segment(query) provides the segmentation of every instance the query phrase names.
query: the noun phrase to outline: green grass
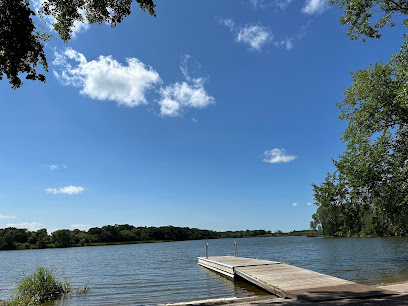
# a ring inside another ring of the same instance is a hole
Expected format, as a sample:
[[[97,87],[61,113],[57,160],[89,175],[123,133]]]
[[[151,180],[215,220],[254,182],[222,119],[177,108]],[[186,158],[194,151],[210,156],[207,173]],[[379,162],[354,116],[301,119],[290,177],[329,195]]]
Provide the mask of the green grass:
[[[83,286],[74,291],[69,281],[60,281],[56,279],[52,270],[41,267],[39,267],[33,274],[22,278],[17,284],[17,288],[11,298],[12,300],[10,305],[33,306],[40,305],[48,301],[54,300],[73,294],[86,294],[90,288],[89,286]]]

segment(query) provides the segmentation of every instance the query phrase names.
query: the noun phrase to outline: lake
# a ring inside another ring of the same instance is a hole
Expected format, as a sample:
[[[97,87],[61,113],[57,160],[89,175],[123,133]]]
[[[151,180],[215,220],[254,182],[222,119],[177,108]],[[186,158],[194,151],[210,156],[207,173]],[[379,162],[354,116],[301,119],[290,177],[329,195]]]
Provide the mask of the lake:
[[[234,255],[233,242],[237,241],[239,256],[278,261],[345,279],[365,284],[389,283],[408,280],[408,238],[317,238],[295,237],[265,237],[257,238],[223,239],[127,245],[34,250],[0,251],[0,299],[7,299],[10,291],[15,283],[25,273],[30,274],[39,266],[52,268],[58,277],[68,279],[75,287],[86,284],[91,286],[91,290],[86,296],[75,296],[65,301],[63,305],[112,305],[120,303],[134,305],[154,305],[162,303],[237,296],[242,297],[254,295],[261,295],[265,293],[244,282],[235,282],[197,265],[197,256],[205,256],[205,242],[209,243],[209,256]]]

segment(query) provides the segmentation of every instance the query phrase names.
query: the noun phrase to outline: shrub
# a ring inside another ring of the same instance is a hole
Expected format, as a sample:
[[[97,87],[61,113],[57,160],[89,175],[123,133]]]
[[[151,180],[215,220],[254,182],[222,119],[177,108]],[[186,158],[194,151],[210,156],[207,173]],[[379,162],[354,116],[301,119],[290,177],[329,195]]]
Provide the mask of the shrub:
[[[20,280],[17,284],[17,288],[13,298],[14,302],[11,304],[22,305],[39,305],[42,303],[60,298],[71,293],[72,289],[71,285],[66,281],[63,282],[56,279],[52,271],[42,267],[39,267],[33,275],[27,276]]]

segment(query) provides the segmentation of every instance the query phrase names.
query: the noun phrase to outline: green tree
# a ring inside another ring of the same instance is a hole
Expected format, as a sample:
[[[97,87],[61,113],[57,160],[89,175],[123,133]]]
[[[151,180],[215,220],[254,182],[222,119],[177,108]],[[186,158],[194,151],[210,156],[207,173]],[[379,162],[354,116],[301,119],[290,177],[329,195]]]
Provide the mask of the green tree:
[[[52,233],[51,237],[51,241],[54,243],[55,247],[59,248],[63,248],[73,246],[74,243],[71,235],[71,231],[66,229],[62,230],[58,230]]]
[[[50,243],[50,238],[47,233],[46,229],[41,230],[37,231],[37,236],[36,247],[39,249],[46,248],[48,243]]]
[[[53,25],[54,28],[64,42],[66,42],[71,38],[73,25],[75,21],[84,22],[86,17],[89,23],[96,23],[101,24],[104,22],[109,23],[113,28],[131,13],[131,5],[134,0],[124,0],[120,1],[114,0],[75,0],[71,1],[61,0],[46,0],[43,5],[43,14],[55,17],[56,21]],[[152,0],[136,0],[141,10],[146,11],[151,15],[155,17],[155,5]],[[82,12],[85,12],[85,18],[82,13]]]
[[[43,48],[44,48],[43,41],[47,40],[48,36],[40,34],[36,28],[32,17],[36,14],[30,9],[28,0],[21,1],[17,0],[0,0],[0,81],[3,77],[4,73],[14,89],[21,86],[22,82],[18,75],[25,73],[27,79],[45,81],[45,75],[41,73],[37,73],[36,69],[38,64],[42,65],[43,69],[47,72],[48,66]]]
[[[396,17],[408,14],[408,2],[405,0],[330,0],[330,4],[338,4],[341,9],[344,9],[344,14],[340,19],[340,23],[344,25],[348,25],[347,35],[352,39],[358,39],[363,35],[363,42],[367,38],[379,38],[382,36],[378,31],[388,25],[392,27],[396,25],[392,17]],[[402,23],[407,24],[407,19],[404,19]]]
[[[78,229],[74,229],[71,233],[71,237],[73,241],[73,243],[77,245],[80,244],[80,243],[82,240],[84,245],[87,241],[88,237],[86,231],[82,231]]]
[[[319,221],[326,235],[408,235],[408,66],[408,41],[404,41],[399,53],[392,55],[390,61],[385,64],[380,62],[352,74],[353,85],[345,91],[345,98],[338,105],[341,112],[339,118],[349,123],[341,139],[347,144],[345,151],[334,164],[337,170],[333,175],[329,174],[320,186],[313,185],[316,203],[319,207],[312,225]],[[345,1],[331,1],[345,7],[346,11],[340,22],[349,24],[348,33],[352,39],[357,38],[360,34],[370,38],[380,37],[379,30],[387,24],[393,25],[391,18],[394,14],[407,14],[407,1],[373,1],[343,0]],[[388,16],[372,24],[373,11],[377,7]]]
[[[26,79],[37,80],[46,82],[45,74],[37,72],[37,68],[40,64],[45,72],[49,70],[44,49],[44,42],[50,39],[51,35],[41,32],[41,26],[35,21],[36,13],[31,9],[29,0],[0,0],[0,81],[5,75],[13,89],[19,88],[23,83],[20,77],[24,73]],[[131,13],[132,0],[74,0],[70,1],[62,0],[46,0],[43,4],[43,9],[38,17],[51,16],[55,18],[54,28],[65,43],[72,37],[72,29],[75,21],[82,22],[86,20],[90,23],[102,23],[107,21],[113,28]],[[143,11],[147,11],[150,15],[155,16],[155,5],[152,0],[135,0]]]
[[[49,242],[49,237],[47,233],[47,231],[44,227],[44,229],[37,230],[36,232],[31,232],[30,237],[29,235],[28,243],[33,244],[35,244],[37,249],[45,248],[46,246],[50,241]]]

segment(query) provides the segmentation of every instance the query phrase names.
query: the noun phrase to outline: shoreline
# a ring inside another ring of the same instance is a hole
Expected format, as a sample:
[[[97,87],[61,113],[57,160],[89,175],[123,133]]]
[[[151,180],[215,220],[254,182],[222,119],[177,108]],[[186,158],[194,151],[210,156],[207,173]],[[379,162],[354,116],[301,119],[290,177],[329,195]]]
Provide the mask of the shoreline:
[[[234,306],[257,305],[257,306],[264,305],[300,305],[304,306],[313,305],[353,305],[357,306],[370,305],[408,305],[408,281],[394,283],[374,285],[379,288],[394,291],[396,294],[388,296],[374,298],[360,299],[348,299],[328,301],[314,302],[282,298],[273,296],[273,295],[265,297],[256,296],[240,298],[234,297],[215,299],[198,300],[194,301],[175,303],[159,304],[163,306],[191,306],[195,305],[199,306],[210,305],[224,305],[233,304]]]
[[[235,306],[255,305],[259,306],[264,305],[299,305],[303,306],[316,305],[352,305],[356,306],[375,305],[383,306],[396,305],[408,305],[408,281],[386,284],[375,285],[376,287],[396,292],[394,295],[374,298],[360,299],[348,299],[328,301],[318,302],[313,302],[282,298],[273,296],[255,296],[239,298],[235,297],[212,299],[198,300],[186,302],[158,304],[162,306],[206,306],[226,305],[231,304]],[[0,299],[0,306],[7,306],[8,302]]]
[[[58,247],[52,244],[48,244],[44,247],[39,248],[34,244],[20,244],[17,248],[11,249],[0,249],[0,252],[7,251],[35,250],[50,249],[64,249],[73,248],[88,247],[101,246],[124,245],[146,244],[155,243],[171,242],[192,241],[218,240],[220,239],[231,239],[254,238],[267,238],[290,237],[306,237],[310,239],[319,239],[323,238],[328,239],[344,239],[348,238],[357,239],[373,239],[377,238],[386,239],[401,239],[408,238],[408,236],[368,236],[364,237],[360,236],[359,237],[355,236],[351,237],[341,236],[326,236],[320,235],[316,236],[298,235],[287,234],[275,234],[254,236],[242,237],[226,237],[210,238],[196,239],[174,240],[145,240],[129,241],[107,242],[94,242],[84,243],[83,245],[79,244],[70,245],[68,246]]]

